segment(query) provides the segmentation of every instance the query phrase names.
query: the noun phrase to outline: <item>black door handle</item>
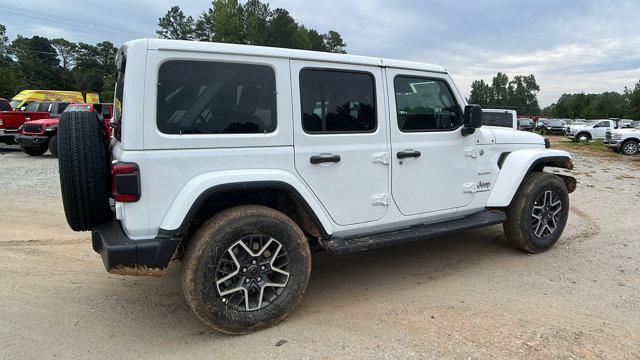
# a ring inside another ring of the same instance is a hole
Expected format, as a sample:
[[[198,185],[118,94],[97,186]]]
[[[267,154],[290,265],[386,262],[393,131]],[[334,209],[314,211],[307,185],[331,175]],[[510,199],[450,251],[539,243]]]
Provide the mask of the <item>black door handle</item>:
[[[416,158],[421,156],[421,152],[416,150],[412,150],[408,149],[408,150],[401,151],[397,153],[397,158],[400,159],[408,158],[412,157],[416,157]]]
[[[322,155],[312,156],[310,159],[311,164],[317,164],[330,162],[332,163],[336,163],[340,162],[341,158],[339,155],[336,155],[328,154],[326,155]]]

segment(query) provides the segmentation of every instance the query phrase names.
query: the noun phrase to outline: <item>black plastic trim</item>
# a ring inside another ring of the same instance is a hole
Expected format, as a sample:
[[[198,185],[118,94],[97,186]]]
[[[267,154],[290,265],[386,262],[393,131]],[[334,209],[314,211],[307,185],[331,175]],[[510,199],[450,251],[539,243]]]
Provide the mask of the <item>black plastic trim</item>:
[[[131,239],[125,234],[117,220],[100,225],[92,231],[92,244],[94,251],[100,254],[106,269],[109,272],[120,269],[144,269],[161,270],[166,268],[171,260],[180,242],[179,238],[165,234],[160,234],[154,239],[135,240]]]
[[[160,229],[159,232],[167,236],[184,236],[189,225],[194,218],[200,208],[208,198],[217,193],[234,190],[243,190],[261,188],[269,188],[283,190],[292,196],[304,206],[306,211],[312,218],[314,224],[324,239],[328,239],[332,236],[328,234],[317,216],[311,207],[304,198],[294,187],[287,183],[278,181],[254,181],[250,182],[243,182],[219,185],[208,189],[198,196],[187,213],[179,228],[172,230]]]
[[[464,217],[445,221],[397,229],[393,230],[350,237],[335,237],[329,241],[325,242],[325,247],[334,253],[340,254],[373,249],[439,236],[443,236],[503,223],[506,219],[506,215],[504,211],[500,210],[486,210]]]

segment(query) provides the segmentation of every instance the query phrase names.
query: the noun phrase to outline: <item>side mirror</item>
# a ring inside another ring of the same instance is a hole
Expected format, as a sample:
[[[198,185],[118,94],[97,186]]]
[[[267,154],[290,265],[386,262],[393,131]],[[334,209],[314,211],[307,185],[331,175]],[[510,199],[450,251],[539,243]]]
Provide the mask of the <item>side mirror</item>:
[[[19,111],[25,111],[26,107],[22,106],[24,107],[20,107]]]
[[[474,133],[476,129],[481,127],[483,123],[483,113],[481,107],[478,105],[465,105],[464,116],[462,133],[463,137]]]

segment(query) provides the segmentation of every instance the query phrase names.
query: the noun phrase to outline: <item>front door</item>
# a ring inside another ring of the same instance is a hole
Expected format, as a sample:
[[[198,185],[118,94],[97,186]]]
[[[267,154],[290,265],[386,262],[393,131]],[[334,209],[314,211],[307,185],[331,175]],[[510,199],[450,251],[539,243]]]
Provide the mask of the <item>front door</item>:
[[[392,169],[392,197],[403,215],[412,215],[444,210],[453,210],[467,205],[472,201],[477,185],[475,158],[478,154],[475,135],[461,135],[462,123],[462,109],[452,90],[453,88],[448,77],[443,74],[387,69],[387,83],[389,87],[391,145]]]
[[[389,175],[387,121],[385,110],[382,69],[378,67],[320,63],[301,61],[291,61],[291,71],[294,129],[295,167],[302,178],[312,190],[335,222],[341,226],[380,220],[386,213],[389,199],[388,180]]]

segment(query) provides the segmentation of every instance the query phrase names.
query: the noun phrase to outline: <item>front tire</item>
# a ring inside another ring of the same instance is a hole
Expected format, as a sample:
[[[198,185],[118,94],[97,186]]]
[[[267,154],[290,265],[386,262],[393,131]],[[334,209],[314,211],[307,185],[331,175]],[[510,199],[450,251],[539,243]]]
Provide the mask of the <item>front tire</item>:
[[[567,221],[569,210],[569,200],[568,191],[563,181],[556,175],[545,173],[530,173],[523,181],[522,185],[511,204],[506,210],[507,218],[503,226],[508,241],[518,249],[531,253],[539,253],[547,250],[555,244],[563,232]]]
[[[203,322],[215,330],[230,334],[244,334],[271,326],[283,320],[298,304],[307,286],[311,268],[311,256],[307,239],[295,222],[280,212],[264,206],[238,206],[223,211],[209,219],[194,235],[184,257],[182,284],[186,299],[192,309]]]
[[[58,135],[54,135],[54,136],[50,138],[48,148],[53,157],[57,158],[58,156]]]
[[[47,144],[43,145],[31,147],[20,145],[21,151],[30,156],[40,156],[44,154],[47,150]]]

